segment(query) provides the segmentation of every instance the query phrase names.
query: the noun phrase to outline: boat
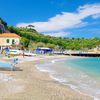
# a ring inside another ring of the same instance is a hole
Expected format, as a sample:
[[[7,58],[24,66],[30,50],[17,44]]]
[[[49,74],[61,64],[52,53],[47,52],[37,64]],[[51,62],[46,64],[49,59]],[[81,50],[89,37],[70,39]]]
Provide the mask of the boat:
[[[22,52],[22,50],[10,49],[8,53],[10,55],[20,55]]]
[[[24,51],[24,56],[35,56],[37,55],[29,51]]]

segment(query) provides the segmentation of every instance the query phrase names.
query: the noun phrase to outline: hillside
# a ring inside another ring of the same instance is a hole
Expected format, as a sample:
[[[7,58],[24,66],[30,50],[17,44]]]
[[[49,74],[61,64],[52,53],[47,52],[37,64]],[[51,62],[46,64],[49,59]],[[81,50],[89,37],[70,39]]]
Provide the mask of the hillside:
[[[93,48],[99,45],[100,45],[100,38],[93,38],[89,39],[81,38],[61,38],[53,37],[41,34],[37,32],[34,28],[34,26],[30,25],[26,28],[20,28],[12,26],[8,26],[6,22],[2,20],[2,22],[1,20],[3,27],[4,25],[4,30],[7,31],[12,32],[10,33],[15,33],[21,36],[22,37],[21,40],[21,45],[22,45],[26,48],[33,49],[37,47],[45,47],[43,46],[57,49],[64,49],[79,50],[85,50]]]

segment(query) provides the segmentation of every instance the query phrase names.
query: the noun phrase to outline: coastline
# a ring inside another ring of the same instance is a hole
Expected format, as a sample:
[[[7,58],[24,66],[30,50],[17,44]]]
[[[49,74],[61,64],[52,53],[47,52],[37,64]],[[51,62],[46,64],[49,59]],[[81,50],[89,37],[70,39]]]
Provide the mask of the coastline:
[[[10,80],[6,83],[2,84],[0,82],[0,88],[2,91],[2,88],[4,92],[0,91],[0,100],[92,100],[94,99],[90,97],[85,95],[81,94],[78,92],[72,89],[68,86],[63,85],[56,81],[51,78],[47,72],[41,72],[38,70],[37,69],[35,65],[42,63],[44,61],[56,59],[64,59],[68,57],[66,56],[59,56],[53,57],[47,56],[45,57],[39,57],[35,60],[30,61],[24,61],[18,64],[17,67],[21,70],[17,71],[0,71],[0,73],[4,73],[9,74],[12,78],[12,80]],[[5,90],[9,90],[8,92]],[[2,85],[4,88],[1,87]],[[5,87],[6,85],[6,89]]]
[[[38,70],[41,72],[46,73],[50,76],[48,77],[54,80],[52,81],[55,81],[62,85],[69,87],[74,91],[79,93],[80,94],[84,95],[85,96],[91,97],[92,99],[93,100],[99,100],[99,99],[95,97],[88,94],[84,93],[83,92],[79,90],[71,84],[69,84],[65,83],[67,84],[63,83],[66,82],[65,80],[61,79],[59,79],[55,77],[51,74],[50,73],[49,71],[45,70],[42,69],[42,70],[38,68],[38,65],[47,63],[45,62],[41,61],[43,62],[39,62],[41,63],[35,65],[35,66],[37,69]],[[68,61],[70,59],[75,59],[86,58],[88,57],[84,57],[70,56],[66,56],[66,58],[60,58],[62,59],[57,58],[59,59],[56,58],[48,60],[46,60],[50,62],[53,63],[66,60],[68,57]]]

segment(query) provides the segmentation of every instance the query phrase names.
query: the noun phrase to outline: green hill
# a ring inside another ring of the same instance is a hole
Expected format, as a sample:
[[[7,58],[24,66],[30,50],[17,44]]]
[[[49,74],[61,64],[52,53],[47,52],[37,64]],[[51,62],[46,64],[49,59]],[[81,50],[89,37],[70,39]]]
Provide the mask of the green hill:
[[[89,39],[81,38],[61,38],[55,37],[44,35],[40,33],[37,32],[34,28],[34,26],[30,25],[26,28],[20,28],[12,26],[8,26],[6,22],[0,19],[2,23],[3,26],[4,24],[5,31],[8,31],[12,33],[15,33],[21,36],[21,45],[22,45],[26,48],[33,49],[37,47],[48,47],[58,49],[67,49],[76,50],[80,50],[84,49],[85,50],[93,48],[97,46],[98,45],[100,45],[100,38],[93,38]]]

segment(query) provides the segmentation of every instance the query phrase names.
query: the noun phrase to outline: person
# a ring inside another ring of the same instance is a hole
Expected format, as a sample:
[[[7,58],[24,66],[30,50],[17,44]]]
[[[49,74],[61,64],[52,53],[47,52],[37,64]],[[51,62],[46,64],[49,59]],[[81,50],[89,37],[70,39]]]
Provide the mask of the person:
[[[24,49],[23,51],[23,59],[24,57]]]
[[[12,65],[11,63],[12,67],[12,70],[15,70],[15,65],[18,64],[18,58],[15,58],[13,55],[12,60]]]
[[[9,52],[6,52],[6,55],[9,59],[10,57]]]
[[[14,57],[13,55],[12,58],[11,68],[14,72],[15,68]]]

